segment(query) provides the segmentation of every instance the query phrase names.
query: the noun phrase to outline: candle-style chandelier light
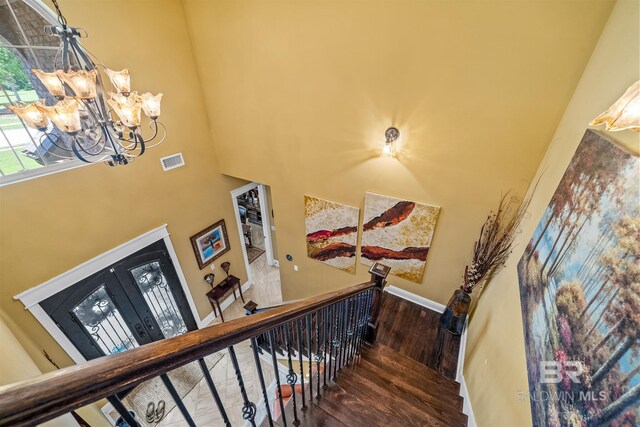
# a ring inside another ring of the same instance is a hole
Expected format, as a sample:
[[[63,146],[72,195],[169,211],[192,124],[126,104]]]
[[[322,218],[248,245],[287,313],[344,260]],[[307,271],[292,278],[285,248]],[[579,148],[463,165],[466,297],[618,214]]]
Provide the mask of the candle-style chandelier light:
[[[52,0],[58,16],[59,26],[45,27],[45,34],[59,38],[61,42],[52,73],[33,68],[34,74],[57,101],[54,105],[46,105],[44,98],[31,104],[21,103],[7,107],[21,118],[26,125],[42,132],[40,143],[46,138],[57,147],[87,163],[104,162],[110,166],[125,165],[143,154],[146,150],[162,143],[166,136],[166,128],[159,120],[162,92],[154,96],[150,93],[139,94],[130,88],[130,74],[128,70],[114,71],[107,68],[80,44],[79,39],[82,33],[80,29],[68,26],[56,0]],[[150,135],[146,138],[141,134],[142,123],[141,110],[149,119]],[[115,91],[107,91],[98,67],[103,68]],[[56,129],[70,136],[66,144],[56,134]]]

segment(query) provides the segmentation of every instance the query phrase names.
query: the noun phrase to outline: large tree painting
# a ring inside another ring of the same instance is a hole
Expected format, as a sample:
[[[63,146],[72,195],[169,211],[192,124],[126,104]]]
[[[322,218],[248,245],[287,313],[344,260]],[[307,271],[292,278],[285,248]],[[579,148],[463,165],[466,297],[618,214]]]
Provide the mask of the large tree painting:
[[[639,425],[640,379],[639,347],[640,329],[640,189],[639,158],[628,153],[598,133],[588,130],[582,140],[518,265],[533,426],[635,426]]]
[[[409,201],[371,193],[366,193],[365,202],[361,251],[361,262],[370,265],[374,262],[379,261],[391,268],[391,274],[418,283],[422,282],[427,258],[440,209],[439,207]]]

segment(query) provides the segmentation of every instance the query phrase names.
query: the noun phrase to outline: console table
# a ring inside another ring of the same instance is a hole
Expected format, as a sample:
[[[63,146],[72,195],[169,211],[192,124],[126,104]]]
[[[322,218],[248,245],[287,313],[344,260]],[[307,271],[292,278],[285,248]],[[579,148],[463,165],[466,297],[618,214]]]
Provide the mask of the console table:
[[[206,295],[213,309],[215,317],[216,316],[220,315],[222,322],[225,322],[220,304],[220,300],[226,297],[229,293],[233,292],[234,300],[237,299],[236,288],[237,287],[239,293],[243,303],[245,303],[240,283],[240,279],[232,275],[230,275],[217,285],[210,291]]]

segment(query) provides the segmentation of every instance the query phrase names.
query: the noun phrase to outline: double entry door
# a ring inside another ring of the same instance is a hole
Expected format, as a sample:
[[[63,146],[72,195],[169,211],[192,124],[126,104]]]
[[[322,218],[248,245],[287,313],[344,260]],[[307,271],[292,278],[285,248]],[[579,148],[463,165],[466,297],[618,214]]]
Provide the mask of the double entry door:
[[[42,307],[87,360],[124,351],[144,344],[178,335],[198,328],[164,242],[161,240],[100,271],[41,302]]]

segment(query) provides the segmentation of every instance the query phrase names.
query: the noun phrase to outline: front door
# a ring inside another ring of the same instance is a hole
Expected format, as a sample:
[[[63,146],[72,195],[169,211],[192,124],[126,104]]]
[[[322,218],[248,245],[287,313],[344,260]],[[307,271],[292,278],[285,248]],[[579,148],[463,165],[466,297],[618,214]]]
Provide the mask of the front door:
[[[124,351],[154,341],[175,336],[198,328],[189,306],[187,300],[163,241],[159,241],[41,302],[43,308],[87,360]]]

